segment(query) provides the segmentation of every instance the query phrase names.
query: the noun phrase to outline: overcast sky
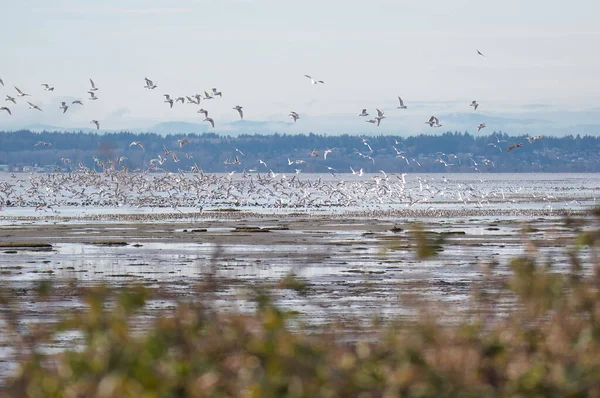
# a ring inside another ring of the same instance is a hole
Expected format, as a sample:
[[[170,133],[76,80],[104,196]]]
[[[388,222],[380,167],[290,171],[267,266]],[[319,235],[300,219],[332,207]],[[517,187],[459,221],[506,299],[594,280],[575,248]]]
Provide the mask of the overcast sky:
[[[14,116],[0,113],[0,129],[42,124],[66,127],[88,127],[91,119],[100,120],[104,129],[143,127],[166,121],[202,122],[197,105],[179,104],[170,110],[161,94],[192,95],[216,86],[224,97],[202,103],[220,127],[236,120],[237,114],[231,107],[243,105],[247,121],[289,122],[288,113],[293,110],[302,115],[296,124],[282,125],[291,132],[337,133],[364,130],[376,132],[428,132],[430,127],[422,123],[431,115],[472,112],[468,102],[477,99],[482,115],[540,114],[540,120],[557,110],[592,111],[600,99],[600,52],[600,29],[597,22],[600,3],[590,0],[508,0],[493,2],[485,0],[374,1],[197,0],[30,0],[13,2],[3,8],[0,26],[2,61],[0,68],[2,106],[9,105]],[[27,99],[41,106],[45,112],[29,110],[21,98],[16,106],[3,100],[7,94],[15,96],[14,85],[33,95]],[[378,129],[357,116],[364,107],[374,116],[376,107],[385,110],[387,117]],[[58,108],[61,100],[84,99],[84,107],[72,106],[64,116]],[[97,83],[99,101],[88,101],[89,77]],[[159,86],[154,90],[143,89],[145,75]],[[396,95],[402,96],[409,109],[396,110]],[[312,86],[304,73],[325,81],[324,85]],[[54,92],[45,92],[39,84],[48,83],[56,87]]]

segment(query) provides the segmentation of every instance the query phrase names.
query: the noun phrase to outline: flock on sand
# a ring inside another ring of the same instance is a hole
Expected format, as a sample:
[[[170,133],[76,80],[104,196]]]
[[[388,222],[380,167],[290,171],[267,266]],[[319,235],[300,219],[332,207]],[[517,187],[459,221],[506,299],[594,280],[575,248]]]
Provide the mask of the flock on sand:
[[[251,173],[245,171],[234,177],[234,172],[222,174],[195,172],[159,173],[133,172],[122,166],[122,158],[106,161],[95,158],[96,166],[103,168],[101,173],[80,163],[71,165],[70,159],[62,159],[63,163],[72,167],[69,173],[40,173],[7,175],[0,183],[0,209],[14,207],[28,207],[44,212],[59,212],[66,207],[112,207],[169,208],[182,211],[222,208],[313,209],[355,208],[370,211],[401,209],[424,212],[433,216],[444,214],[442,210],[449,203],[454,210],[493,214],[498,211],[519,212],[519,204],[533,201],[543,203],[547,210],[580,207],[582,198],[573,193],[562,192],[560,198],[524,185],[506,184],[487,184],[476,175],[470,180],[454,180],[446,177],[422,176],[407,177],[407,173],[389,174],[382,170],[376,174],[363,176],[363,170],[352,170],[352,176],[346,179],[318,176],[312,179],[304,179],[295,174],[276,173],[272,171]],[[268,168],[266,162],[260,160],[262,166]],[[144,147],[139,141],[131,144]],[[48,145],[39,141],[36,145]]]

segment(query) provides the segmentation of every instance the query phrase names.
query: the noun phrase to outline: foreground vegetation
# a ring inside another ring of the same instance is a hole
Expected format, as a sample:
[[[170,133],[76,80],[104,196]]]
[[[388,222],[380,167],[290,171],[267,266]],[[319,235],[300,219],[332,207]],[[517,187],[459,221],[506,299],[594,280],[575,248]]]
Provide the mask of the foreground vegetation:
[[[277,289],[292,289],[300,295],[310,295],[310,287],[294,275],[289,275],[276,286],[258,286],[254,292],[255,310],[251,313],[222,313],[216,307],[214,294],[219,288],[218,279],[209,277],[196,289],[193,299],[178,300],[174,307],[142,327],[144,307],[161,292],[138,286],[122,289],[111,289],[107,287],[74,288],[86,303],[85,310],[65,315],[62,320],[23,329],[15,295],[3,294],[2,314],[15,347],[21,351],[19,370],[7,383],[1,396],[12,397],[405,397],[433,397],[600,396],[600,210],[587,220],[566,220],[565,227],[577,230],[577,236],[566,247],[570,260],[570,272],[558,273],[552,269],[556,264],[542,264],[537,260],[535,242],[530,240],[527,253],[510,261],[510,275],[496,272],[493,266],[486,267],[484,280],[473,284],[471,301],[454,314],[449,308],[425,306],[419,299],[412,301],[419,314],[407,320],[363,325],[359,335],[355,324],[350,334],[344,324],[333,324],[321,329],[310,329],[300,323],[296,314],[279,308],[273,298]],[[77,331],[82,338],[79,346],[57,354],[47,353],[46,344],[65,331]],[[421,258],[435,256],[443,241],[419,230],[415,249]],[[37,288],[40,302],[51,300],[53,287],[49,282],[39,282]],[[592,222],[596,228],[582,227]]]

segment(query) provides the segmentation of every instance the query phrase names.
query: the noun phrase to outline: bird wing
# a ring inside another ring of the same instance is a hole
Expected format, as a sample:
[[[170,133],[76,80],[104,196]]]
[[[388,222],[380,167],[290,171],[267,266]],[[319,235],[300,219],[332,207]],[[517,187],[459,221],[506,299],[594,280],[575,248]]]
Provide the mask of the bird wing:
[[[96,88],[95,84],[91,78],[90,79],[89,78],[90,82],[92,88]]]
[[[404,106],[404,103],[400,96],[398,96],[399,104],[401,107]]]
[[[20,94],[24,94],[23,93],[19,88],[15,86],[16,91]]]
[[[378,109],[376,109],[378,114],[378,117],[380,117],[384,115],[384,112]]]

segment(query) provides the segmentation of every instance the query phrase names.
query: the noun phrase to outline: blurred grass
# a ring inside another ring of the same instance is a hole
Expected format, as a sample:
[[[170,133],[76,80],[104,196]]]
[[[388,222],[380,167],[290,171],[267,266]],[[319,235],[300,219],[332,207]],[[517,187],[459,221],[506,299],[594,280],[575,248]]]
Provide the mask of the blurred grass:
[[[416,319],[377,323],[371,330],[377,338],[352,340],[345,339],[344,330],[334,327],[322,332],[300,330],[290,327],[295,315],[278,307],[273,298],[273,289],[290,289],[302,296],[310,295],[310,287],[294,274],[288,274],[278,285],[255,287],[256,310],[249,314],[220,312],[214,303],[212,292],[218,291],[218,278],[210,277],[197,290],[197,299],[177,302],[173,309],[166,310],[141,332],[134,327],[140,314],[156,292],[141,286],[114,289],[104,286],[76,289],[86,304],[86,309],[67,314],[58,322],[49,322],[23,332],[15,292],[9,289],[0,296],[1,312],[6,329],[19,353],[19,370],[8,380],[0,396],[9,397],[447,397],[600,397],[600,265],[597,254],[600,249],[600,211],[594,211],[589,218],[595,228],[585,230],[571,220],[565,220],[565,228],[576,228],[575,238],[565,246],[570,263],[569,273],[555,273],[551,263],[540,264],[533,243],[525,254],[509,261],[510,275],[495,273],[496,264],[486,267],[483,281],[473,282],[472,299],[451,322],[445,322],[438,312],[417,300],[412,303],[422,311]],[[416,255],[423,260],[435,256],[443,246],[444,239],[417,227],[412,233]],[[77,331],[82,337],[82,345],[57,354],[44,353],[43,347],[57,335],[67,331]],[[40,281],[35,288],[38,301],[51,300],[53,287],[50,281]]]

